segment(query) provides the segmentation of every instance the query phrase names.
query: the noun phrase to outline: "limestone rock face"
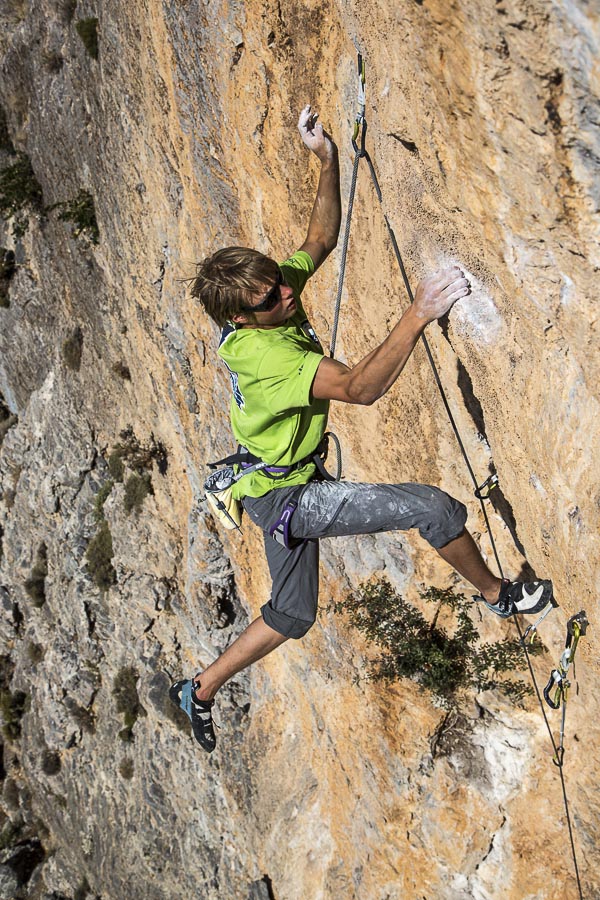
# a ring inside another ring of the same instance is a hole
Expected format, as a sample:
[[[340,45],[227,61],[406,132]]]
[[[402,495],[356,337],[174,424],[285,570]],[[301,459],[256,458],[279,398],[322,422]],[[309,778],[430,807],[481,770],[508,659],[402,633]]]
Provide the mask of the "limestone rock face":
[[[519,707],[493,691],[467,698],[452,717],[414,683],[358,683],[374,650],[328,606],[371,575],[384,575],[412,602],[426,584],[470,590],[413,534],[331,540],[322,545],[322,610],[313,631],[236,678],[218,697],[218,750],[204,756],[165,694],[171,679],[207,666],[255,616],[270,590],[260,533],[246,522],[243,535],[220,532],[201,501],[206,461],[230,452],[228,374],[216,363],[217,333],[182,284],[197,260],[223,245],[244,244],[283,258],[303,242],[318,171],[294,129],[300,108],[311,101],[339,145],[344,197],[351,179],[357,44],[367,60],[367,143],[412,285],[434,268],[458,262],[469,274],[474,291],[427,335],[478,480],[497,470],[501,484],[487,506],[506,573],[532,570],[554,580],[560,607],[540,628],[549,653],[533,662],[542,685],[563,651],[566,619],[584,607],[592,625],[578,652],[579,693],[569,695],[564,773],[584,896],[600,897],[598,766],[599,423],[598,284],[599,124],[598,10],[587,0],[392,0],[317,2],[89,2],[6,0],[0,12],[0,102],[4,113],[2,169],[26,153],[44,200],[23,208],[29,227],[0,224],[0,245],[15,256],[0,312],[0,486],[3,738],[1,896],[56,898],[356,900],[554,900],[578,896],[559,775],[536,700]],[[336,407],[330,424],[343,440],[346,478],[436,483],[468,504],[471,528],[490,557],[490,540],[421,346],[395,387],[373,408]],[[338,345],[338,356],[351,365],[384,338],[407,302],[367,169],[361,163]],[[306,304],[325,343],[331,330],[339,248],[306,288]],[[100,237],[63,218],[83,190],[92,200]],[[514,625],[473,612],[486,640],[515,635]],[[547,710],[552,731],[558,733],[560,714]]]

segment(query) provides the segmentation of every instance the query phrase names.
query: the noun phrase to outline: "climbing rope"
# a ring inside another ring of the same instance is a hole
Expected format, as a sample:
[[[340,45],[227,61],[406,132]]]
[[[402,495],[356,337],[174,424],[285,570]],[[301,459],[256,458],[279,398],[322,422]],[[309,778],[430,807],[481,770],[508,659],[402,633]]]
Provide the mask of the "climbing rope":
[[[365,64],[362,55],[358,53],[358,111],[355,119],[352,143],[355,154],[340,268],[330,346],[330,358],[334,357],[340,313],[352,214],[360,161],[363,157],[367,163],[374,188],[410,303],[414,303],[414,296],[393,229],[383,206],[382,193],[372,161],[366,147],[366,89]],[[524,651],[530,675],[554,752],[553,760],[559,770],[565,811],[576,880],[580,899],[583,897],[563,769],[564,750],[563,746],[567,691],[569,684],[566,676],[569,662],[573,659],[579,635],[586,633],[580,617],[586,618],[583,612],[568,621],[577,620],[577,624],[572,626],[571,639],[568,634],[566,647],[558,669],[553,671],[546,692],[551,690],[553,683],[557,688],[552,702],[562,703],[563,709],[560,742],[557,747],[546,713],[526,642],[528,635],[533,641],[538,625],[553,608],[549,605],[539,618],[523,632],[516,616],[512,617],[518,632],[520,644]],[[421,339],[451,426],[475,489],[474,493],[479,501],[490,542],[500,576],[505,578],[485,504],[492,490],[498,486],[498,476],[494,472],[480,485],[477,479],[448,401],[437,366],[427,340],[423,332]],[[357,141],[360,132],[360,147]]]
[[[335,306],[330,345],[330,358],[334,358],[341,304],[342,293],[345,273],[350,230],[359,165],[361,157],[366,153],[364,146],[366,134],[365,105],[365,67],[360,53],[358,59],[358,74],[359,82],[358,103],[359,109],[356,117],[352,142],[355,149],[355,155],[349,195],[347,219],[343,241],[339,280]],[[362,144],[361,151],[359,153],[355,140],[362,125]]]

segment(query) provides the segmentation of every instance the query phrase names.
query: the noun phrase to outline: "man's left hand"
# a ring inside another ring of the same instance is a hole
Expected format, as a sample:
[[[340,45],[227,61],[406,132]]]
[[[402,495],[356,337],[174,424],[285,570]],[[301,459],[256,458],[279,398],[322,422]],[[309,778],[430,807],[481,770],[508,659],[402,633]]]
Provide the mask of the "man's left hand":
[[[305,145],[323,162],[333,158],[337,151],[337,149],[330,135],[326,132],[321,124],[317,123],[318,113],[313,113],[310,103],[301,111],[298,122],[298,129]]]

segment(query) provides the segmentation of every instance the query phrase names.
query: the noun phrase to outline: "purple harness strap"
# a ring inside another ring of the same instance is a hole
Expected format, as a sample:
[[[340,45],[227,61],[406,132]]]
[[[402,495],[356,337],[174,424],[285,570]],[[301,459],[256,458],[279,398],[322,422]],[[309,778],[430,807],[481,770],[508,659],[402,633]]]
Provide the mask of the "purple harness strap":
[[[289,500],[284,507],[280,516],[274,524],[269,529],[269,535],[288,550],[300,543],[304,543],[304,541],[297,541],[292,538],[290,534],[290,525],[291,519],[298,505],[295,500]]]
[[[290,470],[294,468],[293,466],[266,466],[259,470],[264,473],[273,474],[278,474],[285,475],[289,474]],[[244,469],[251,467],[253,465],[251,463],[247,463],[241,462],[241,468]]]

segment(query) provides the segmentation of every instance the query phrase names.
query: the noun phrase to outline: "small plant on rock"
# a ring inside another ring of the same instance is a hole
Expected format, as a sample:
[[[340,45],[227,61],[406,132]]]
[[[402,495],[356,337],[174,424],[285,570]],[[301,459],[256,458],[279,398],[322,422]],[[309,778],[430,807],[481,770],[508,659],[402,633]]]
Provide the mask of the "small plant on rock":
[[[99,53],[98,40],[98,19],[93,17],[82,19],[77,21],[75,27],[86,49],[91,57],[97,61]]]
[[[134,765],[132,760],[128,758],[124,758],[119,764],[118,769],[120,774],[123,779],[128,780],[132,780],[134,773]]]
[[[9,133],[5,110],[0,105],[0,152],[6,153],[12,156],[16,155],[16,152]]]
[[[104,511],[104,505],[110,494],[114,486],[114,482],[112,479],[108,479],[99,490],[94,499],[94,520],[100,525],[105,520]]]
[[[21,734],[21,720],[24,714],[28,711],[29,707],[30,699],[28,694],[21,690],[11,691],[6,688],[0,688],[0,714],[2,715],[3,725],[2,732],[7,740],[18,740]]]
[[[80,370],[83,345],[83,333],[81,328],[77,326],[69,337],[63,342],[62,351],[62,356],[67,367],[73,371],[77,372]]]
[[[10,306],[9,293],[9,285],[15,271],[15,256],[14,251],[4,248],[0,248],[0,308],[7,308]]]
[[[139,475],[135,473],[127,480],[125,486],[124,505],[127,513],[129,514],[134,510],[139,515],[145,498],[154,493],[150,474],[146,473]]]
[[[67,22],[71,22],[74,16],[77,4],[77,0],[60,0],[59,7],[60,12],[62,13]]]
[[[131,426],[129,426],[120,432],[121,441],[114,448],[110,458],[118,458],[139,474],[152,469],[153,463],[156,463],[159,473],[164,475],[168,469],[167,451],[162,442],[157,442],[152,434],[149,443],[145,446],[140,443]]]
[[[483,644],[468,614],[470,604],[462,594],[447,590],[431,588],[420,595],[426,602],[436,603],[438,608],[431,623],[415,606],[402,599],[386,579],[360,585],[358,590],[334,606],[335,611],[348,613],[350,622],[379,647],[380,655],[370,666],[369,675],[374,680],[392,680],[410,678],[429,690],[446,704],[452,704],[461,690],[472,689],[479,691],[496,689],[518,702],[532,691],[523,680],[505,680],[504,673],[524,668],[525,663],[522,651],[517,641],[506,640]],[[445,606],[455,614],[454,630],[451,635],[437,624],[440,611]]]
[[[40,608],[46,603],[45,582],[48,574],[47,555],[47,548],[44,542],[39,547],[36,556],[36,560],[30,575],[25,584],[25,588],[35,607]]]
[[[23,210],[28,207],[42,208],[42,190],[35,176],[28,156],[23,153],[17,153],[15,162],[0,171],[0,215],[6,219],[14,217],[13,234],[18,237],[24,234],[28,226],[28,220],[23,214]]]
[[[43,772],[49,776],[53,776],[59,773],[61,769],[61,759],[60,754],[56,751],[45,748],[42,753],[40,764]]]
[[[129,367],[125,363],[121,362],[116,362],[112,367],[113,372],[124,380],[131,381],[131,373]]]
[[[45,650],[43,646],[33,641],[28,641],[26,647],[26,653],[29,660],[32,664],[36,664],[42,661],[45,655]]]
[[[65,699],[65,703],[72,718],[83,731],[93,735],[96,730],[96,718],[91,707],[84,707],[69,697]]]
[[[46,211],[50,211],[56,209],[60,210],[58,218],[73,225],[73,234],[74,238],[87,237],[93,244],[97,244],[99,240],[99,231],[95,211],[94,199],[90,193],[82,189],[74,199],[56,203],[48,207]]]
[[[129,478],[125,485],[124,505],[128,514],[134,510],[139,514],[145,497],[154,493],[150,472],[155,462],[160,474],[164,475],[168,467],[167,450],[161,442],[157,442],[152,434],[148,445],[142,445],[134,433],[132,427],[130,425],[120,433],[121,441],[113,449],[108,460],[108,465],[111,475],[115,481],[123,482],[125,477],[125,465],[134,472]]]
[[[122,741],[133,742],[133,728],[138,718],[146,715],[146,711],[140,702],[137,687],[138,673],[133,667],[125,667],[120,669],[114,680],[112,693],[116,701],[117,711],[124,715],[124,728],[118,733]]]
[[[87,570],[93,581],[101,590],[106,591],[116,582],[116,571],[112,565],[113,551],[112,535],[107,521],[103,519],[98,531],[89,544],[86,551]]]
[[[108,459],[108,467],[112,477],[117,482],[122,483],[124,479],[125,468],[122,455],[118,448],[112,451]]]
[[[0,447],[7,433],[10,428],[17,424],[18,420],[17,416],[11,412],[5,401],[1,393],[0,394]]]

